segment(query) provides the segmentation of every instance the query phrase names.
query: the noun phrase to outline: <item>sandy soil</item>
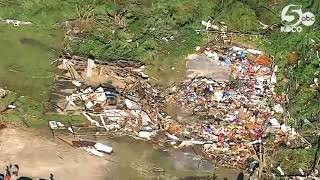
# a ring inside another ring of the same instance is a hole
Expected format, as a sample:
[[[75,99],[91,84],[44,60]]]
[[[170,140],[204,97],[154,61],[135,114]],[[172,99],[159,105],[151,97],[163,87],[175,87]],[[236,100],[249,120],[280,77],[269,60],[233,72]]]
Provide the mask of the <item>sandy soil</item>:
[[[57,139],[41,136],[29,129],[24,129],[10,127],[0,130],[0,172],[4,173],[6,165],[10,163],[14,164],[18,164],[20,168],[19,175],[37,178],[41,177],[44,178],[48,178],[51,172],[54,176],[55,180],[105,180],[108,173],[107,166],[108,162],[98,157],[91,156],[86,152],[80,149],[76,149]]]

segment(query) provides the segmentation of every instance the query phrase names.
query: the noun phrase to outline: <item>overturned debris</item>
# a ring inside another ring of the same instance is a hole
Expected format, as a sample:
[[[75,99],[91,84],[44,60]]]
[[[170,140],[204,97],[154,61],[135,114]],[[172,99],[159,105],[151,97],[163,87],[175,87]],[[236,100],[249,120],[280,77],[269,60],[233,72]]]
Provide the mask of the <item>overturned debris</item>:
[[[106,156],[104,155],[109,154],[113,153],[113,148],[104,144],[97,142],[90,141],[84,140],[78,138],[67,136],[58,136],[59,139],[73,147],[80,148],[81,148],[90,153],[91,154],[101,157]]]

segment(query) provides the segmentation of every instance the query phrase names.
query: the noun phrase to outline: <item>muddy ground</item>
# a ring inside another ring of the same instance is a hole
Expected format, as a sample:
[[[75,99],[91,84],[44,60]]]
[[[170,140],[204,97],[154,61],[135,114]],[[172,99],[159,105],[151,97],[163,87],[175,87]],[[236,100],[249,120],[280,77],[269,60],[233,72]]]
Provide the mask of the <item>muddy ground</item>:
[[[213,167],[210,162],[201,160],[197,155],[187,150],[168,150],[164,151],[154,147],[147,142],[133,139],[129,137],[105,137],[87,138],[93,140],[112,146],[115,152],[102,158],[93,156],[80,149],[74,148],[57,138],[53,138],[50,133],[30,128],[30,129],[10,125],[10,126],[0,130],[0,173],[5,173],[5,166],[11,163],[20,165],[20,176],[27,176],[35,179],[42,178],[49,178],[50,173],[54,174],[55,180],[100,180],[155,179],[163,179],[178,180],[184,177],[197,176],[201,177],[211,175],[215,173],[219,179],[234,179],[240,171],[221,167]]]
[[[103,180],[107,176],[108,172],[107,168],[108,162],[97,157],[92,156],[80,149],[76,149],[57,139],[40,135],[29,129],[16,128],[12,127],[10,127],[0,130],[0,173],[5,173],[5,166],[11,163],[20,165],[20,175],[35,178],[48,178],[51,172],[54,174],[55,179],[72,180],[78,179]]]

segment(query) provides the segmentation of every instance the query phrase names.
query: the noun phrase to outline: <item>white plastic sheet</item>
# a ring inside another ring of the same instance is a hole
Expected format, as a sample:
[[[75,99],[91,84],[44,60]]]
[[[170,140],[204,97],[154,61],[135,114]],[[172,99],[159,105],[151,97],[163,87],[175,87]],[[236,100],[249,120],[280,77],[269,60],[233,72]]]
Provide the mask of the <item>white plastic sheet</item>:
[[[104,152],[109,154],[113,152],[113,148],[109,146],[99,143],[97,143],[94,145],[95,149],[97,149],[99,151]]]
[[[91,148],[85,147],[82,149],[84,149],[88,152],[94,155],[101,157],[105,156],[104,155],[103,153],[98,151],[98,150]]]

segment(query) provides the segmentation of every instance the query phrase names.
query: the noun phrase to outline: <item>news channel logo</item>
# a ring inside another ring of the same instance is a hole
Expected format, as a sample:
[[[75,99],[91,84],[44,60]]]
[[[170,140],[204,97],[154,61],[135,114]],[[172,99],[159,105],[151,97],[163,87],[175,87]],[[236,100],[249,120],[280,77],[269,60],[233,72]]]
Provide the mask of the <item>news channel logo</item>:
[[[285,25],[281,26],[280,32],[301,32],[303,26],[311,26],[315,23],[316,19],[314,14],[311,12],[303,12],[302,10],[302,6],[300,5],[292,5],[292,4],[285,6],[282,10],[281,15],[282,23]]]

